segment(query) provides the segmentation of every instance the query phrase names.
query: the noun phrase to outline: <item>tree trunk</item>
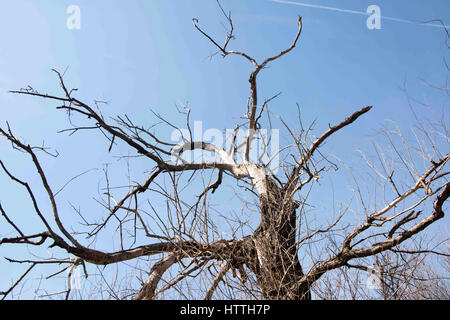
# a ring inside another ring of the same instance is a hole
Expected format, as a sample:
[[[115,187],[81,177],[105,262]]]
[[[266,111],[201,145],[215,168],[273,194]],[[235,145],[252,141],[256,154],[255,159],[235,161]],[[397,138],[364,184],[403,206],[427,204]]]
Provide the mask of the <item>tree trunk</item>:
[[[296,242],[296,210],[298,206],[293,200],[287,200],[284,196],[286,191],[281,190],[273,181],[268,180],[267,185],[267,194],[260,196],[261,218],[261,223],[254,233],[253,240],[255,251],[255,261],[252,269],[256,276],[263,295],[265,299],[296,300],[311,300],[310,287],[306,286],[300,281],[304,274],[298,258]]]

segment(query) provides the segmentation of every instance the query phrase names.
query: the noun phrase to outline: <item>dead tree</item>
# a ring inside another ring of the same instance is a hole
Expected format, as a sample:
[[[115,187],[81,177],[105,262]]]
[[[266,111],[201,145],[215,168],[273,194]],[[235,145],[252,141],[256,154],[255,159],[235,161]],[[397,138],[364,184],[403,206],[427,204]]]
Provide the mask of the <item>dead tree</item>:
[[[140,232],[148,239],[146,244],[126,247],[114,252],[107,252],[93,248],[64,225],[52,185],[48,183],[39,153],[48,152],[45,148],[28,145],[21,141],[9,126],[0,129],[0,134],[11,143],[12,147],[27,154],[38,173],[51,205],[52,214],[43,211],[28,183],[9,170],[3,159],[0,164],[5,175],[25,189],[42,224],[43,231],[26,235],[14,221],[14,213],[10,213],[3,199],[0,209],[4,220],[17,232],[17,236],[0,239],[0,246],[11,245],[48,246],[62,249],[74,258],[61,260],[9,260],[13,263],[29,263],[30,267],[12,287],[2,293],[5,298],[31,269],[43,263],[67,264],[71,266],[91,264],[106,265],[147,257],[160,255],[161,259],[148,270],[148,277],[133,297],[137,299],[155,299],[160,294],[188,277],[195,277],[210,270],[214,276],[203,296],[209,300],[220,285],[232,287],[229,272],[237,277],[239,286],[249,288],[254,298],[275,299],[311,299],[311,288],[320,277],[330,271],[349,266],[351,261],[373,256],[399,246],[444,216],[444,203],[450,195],[450,184],[447,180],[449,155],[435,149],[422,156],[429,165],[422,172],[404,162],[412,177],[409,182],[400,186],[393,176],[396,168],[383,167],[386,172],[378,172],[394,192],[386,194],[383,207],[375,209],[365,208],[361,215],[364,221],[338,229],[346,211],[342,210],[328,226],[311,230],[301,225],[305,215],[305,200],[309,189],[328,169],[320,163],[326,161],[319,150],[323,144],[363,116],[368,116],[371,106],[361,108],[316,137],[300,121],[298,132],[286,124],[285,129],[293,141],[287,150],[288,157],[280,164],[282,174],[272,174],[262,159],[252,160],[250,154],[264,113],[278,119],[283,126],[285,121],[268,110],[269,98],[261,102],[258,93],[258,76],[268,65],[292,51],[299,44],[302,30],[302,18],[298,17],[298,29],[289,48],[260,62],[244,52],[228,49],[234,37],[234,28],[231,15],[220,8],[229,25],[229,31],[222,45],[201,28],[197,19],[193,19],[194,26],[223,57],[234,56],[248,61],[254,68],[249,77],[250,95],[244,123],[235,128],[246,128],[245,142],[240,144],[234,139],[230,150],[202,141],[193,141],[190,129],[189,111],[185,111],[189,136],[184,136],[182,146],[164,140],[142,125],[136,123],[127,116],[107,120],[97,108],[75,97],[76,90],[68,88],[61,73],[55,70],[63,95],[44,94],[30,87],[12,92],[58,102],[57,109],[67,112],[70,121],[73,117],[84,118],[88,123],[83,126],[74,125],[64,132],[97,131],[109,139],[109,151],[118,143],[126,144],[136,155],[153,163],[154,167],[149,174],[118,200],[113,197],[111,189],[107,188],[105,204],[106,215],[101,223],[92,225],[88,237],[95,236],[115,221],[120,228],[125,227],[124,219],[118,219],[120,214],[133,218]],[[212,220],[207,210],[207,197],[219,189],[225,175],[248,185],[248,190],[258,198],[259,225],[249,234],[240,238],[225,239],[214,233]],[[187,204],[178,198],[180,176],[197,172],[217,172],[217,179],[206,186],[193,203]],[[172,209],[169,218],[150,205],[153,217],[164,226],[160,234],[153,234],[137,201],[148,192],[157,192],[165,196]],[[311,267],[306,271],[302,263],[305,245],[309,247],[334,230],[342,230],[343,236],[335,250],[313,258]],[[210,162],[190,162],[183,159],[183,154],[194,150],[202,150],[215,153],[217,160]],[[157,180],[165,175],[172,184],[165,189]],[[174,278],[162,280],[169,269],[176,270]],[[427,213],[421,207],[427,200],[434,202]],[[241,161],[235,156],[240,150],[244,154]],[[173,126],[170,122],[156,115],[165,124]]]

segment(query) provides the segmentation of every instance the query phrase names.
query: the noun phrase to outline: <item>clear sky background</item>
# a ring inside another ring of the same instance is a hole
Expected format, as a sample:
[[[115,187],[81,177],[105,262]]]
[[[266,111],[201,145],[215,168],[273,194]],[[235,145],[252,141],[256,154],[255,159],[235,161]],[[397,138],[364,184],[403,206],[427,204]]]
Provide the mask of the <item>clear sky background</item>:
[[[51,0],[1,0],[0,8],[0,124],[3,128],[7,119],[17,136],[32,144],[44,144],[59,150],[60,156],[56,159],[43,156],[50,183],[56,191],[73,176],[86,170],[93,169],[57,196],[63,210],[70,211],[69,201],[89,211],[99,209],[92,200],[92,192],[96,193],[104,162],[113,168],[122,166],[107,151],[109,146],[103,137],[93,132],[84,132],[70,137],[55,132],[68,127],[65,113],[55,110],[56,103],[35,98],[14,95],[7,92],[30,85],[43,93],[62,94],[53,68],[65,73],[66,85],[78,89],[77,97],[86,102],[105,100],[110,103],[102,109],[107,115],[125,114],[147,125],[154,123],[149,108],[182,125],[183,119],[177,116],[175,105],[188,102],[192,110],[191,120],[202,120],[204,128],[234,128],[237,117],[243,116],[249,92],[248,77],[253,67],[240,57],[208,57],[216,49],[192,27],[192,18],[198,18],[200,26],[221,41],[225,38],[224,20],[215,2],[211,0],[142,0],[138,1],[86,0],[55,1]],[[388,119],[395,119],[405,131],[413,123],[403,90],[405,85],[410,95],[434,105],[438,114],[448,107],[448,97],[424,85],[422,80],[444,87],[447,74],[443,59],[448,56],[445,31],[440,27],[392,20],[423,21],[440,18],[446,25],[450,24],[450,2],[446,0],[370,0],[306,0],[302,2],[316,7],[264,0],[222,0],[224,8],[232,11],[236,37],[229,48],[247,52],[259,61],[289,46],[297,30],[297,15],[303,16],[303,31],[296,49],[264,70],[259,77],[259,98],[265,99],[281,91],[282,95],[271,104],[271,110],[286,118],[295,127],[296,101],[300,104],[304,119],[309,122],[317,118],[317,135],[331,123],[336,123],[363,106],[374,105],[374,110],[340,133],[327,146],[327,151],[352,163],[357,155],[354,149],[368,147],[370,136]],[[30,206],[22,189],[12,185],[4,174],[0,172],[0,201],[9,214],[17,218],[27,231],[41,231],[38,220],[30,215]],[[39,183],[29,158],[11,149],[4,139],[0,139],[0,157],[12,171],[39,189]],[[352,13],[344,10],[365,12],[369,5],[379,5],[382,15],[395,19],[382,19],[380,30],[369,30],[366,26],[367,15]],[[0,291],[25,269],[0,260]],[[77,5],[81,10],[81,29],[69,30],[66,26],[68,5]],[[347,180],[333,180],[338,196],[348,200]],[[0,246],[0,258],[18,253],[14,246]],[[140,164],[134,167],[134,180],[144,181],[140,173],[151,168]],[[12,231],[1,219],[0,237],[13,235]],[[49,215],[49,205],[41,191],[36,191]],[[157,132],[169,140],[170,130],[162,130]],[[126,148],[118,149],[115,155],[126,154]],[[62,221],[72,221],[73,210]],[[329,210],[330,203],[324,202],[321,210]],[[426,115],[428,110],[418,108],[419,115]],[[441,223],[445,230],[449,222],[446,217]],[[126,171],[121,170],[119,176],[126,179]],[[27,250],[20,251],[21,257],[27,257]],[[33,276],[39,279],[42,268]],[[222,200],[227,200],[231,195],[224,194]],[[98,248],[109,247],[99,242]]]

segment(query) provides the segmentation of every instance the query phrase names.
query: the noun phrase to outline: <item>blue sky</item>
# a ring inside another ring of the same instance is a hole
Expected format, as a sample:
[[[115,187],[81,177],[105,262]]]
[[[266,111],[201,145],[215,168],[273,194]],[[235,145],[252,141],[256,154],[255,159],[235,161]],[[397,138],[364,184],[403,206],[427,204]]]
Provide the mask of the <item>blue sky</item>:
[[[149,108],[182,125],[184,120],[176,115],[175,106],[187,102],[192,109],[191,120],[202,120],[204,128],[234,128],[237,118],[243,115],[249,93],[248,76],[252,69],[248,62],[238,57],[208,57],[214,50],[210,43],[193,28],[192,18],[198,18],[202,27],[219,40],[225,37],[224,20],[214,0],[140,0],[120,1],[104,0],[36,1],[4,0],[0,2],[0,125],[4,128],[6,119],[18,136],[32,144],[44,143],[62,153],[57,159],[45,158],[47,173],[55,191],[74,175],[89,169],[93,169],[60,195],[61,206],[68,209],[68,200],[83,205],[89,210],[95,210],[95,204],[85,204],[97,190],[97,181],[102,178],[102,164],[109,163],[113,168],[122,166],[107,152],[108,145],[100,135],[87,132],[70,137],[55,132],[69,127],[64,113],[55,110],[52,102],[10,94],[7,90],[15,90],[29,85],[42,92],[61,94],[57,79],[51,69],[66,70],[65,81],[71,87],[78,88],[77,97],[84,101],[105,100],[110,103],[102,109],[107,115],[127,114],[145,124],[154,123]],[[373,105],[374,109],[336,137],[326,150],[342,158],[347,156],[350,163],[354,161],[355,149],[367,146],[369,137],[388,119],[395,119],[406,131],[413,122],[402,87],[406,84],[409,94],[418,99],[425,99],[436,107],[438,114],[448,106],[448,97],[424,85],[422,79],[437,85],[444,85],[446,75],[443,58],[448,56],[444,28],[381,19],[381,30],[369,30],[366,26],[367,16],[327,9],[263,0],[223,0],[223,6],[232,12],[236,36],[229,48],[247,52],[259,61],[289,46],[297,30],[296,23],[298,14],[303,17],[303,31],[296,49],[263,71],[259,77],[259,99],[267,98],[281,91],[282,95],[271,104],[271,109],[285,118],[295,127],[295,102],[299,102],[305,121],[317,120],[317,134],[363,106]],[[382,16],[413,21],[439,19],[450,25],[450,3],[446,0],[402,0],[392,1],[326,0],[320,1],[306,0],[302,3],[363,12],[371,5],[379,5]],[[34,230],[37,220],[26,215],[29,206],[21,189],[11,185],[4,174],[0,174],[0,200],[3,206],[23,223],[25,229]],[[12,170],[40,188],[29,159],[11,149],[3,138],[0,142],[1,157]],[[68,5],[78,5],[81,11],[81,29],[71,31],[66,26]],[[1,260],[0,268],[11,276],[1,276],[0,290],[22,270]],[[133,168],[136,180],[140,181],[139,173],[151,169],[140,163]],[[15,252],[12,247],[1,246],[0,256],[10,256]],[[0,236],[11,235],[11,230],[0,221]],[[168,139],[171,131],[160,128],[159,134]],[[349,197],[343,190],[339,186],[338,195]],[[427,115],[427,110],[418,108],[419,115]],[[345,184],[345,180],[334,180],[334,185]],[[116,179],[126,178],[126,172],[121,172]],[[124,148],[115,154],[127,154]],[[225,193],[224,200],[233,197]]]

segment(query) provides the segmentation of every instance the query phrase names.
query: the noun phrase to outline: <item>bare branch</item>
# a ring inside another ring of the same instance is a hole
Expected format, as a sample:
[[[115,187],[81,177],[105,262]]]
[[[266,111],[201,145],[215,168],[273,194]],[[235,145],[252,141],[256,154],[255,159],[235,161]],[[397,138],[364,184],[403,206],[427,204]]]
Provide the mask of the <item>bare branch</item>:
[[[158,284],[161,278],[165,271],[169,268],[175,263],[177,262],[177,254],[170,254],[155,264],[152,268],[149,275],[148,279],[141,289],[137,296],[134,298],[137,300],[151,300],[155,298],[155,292]]]

